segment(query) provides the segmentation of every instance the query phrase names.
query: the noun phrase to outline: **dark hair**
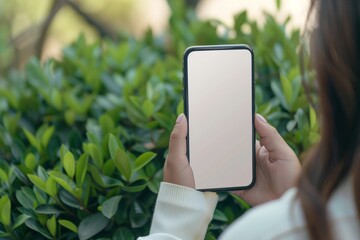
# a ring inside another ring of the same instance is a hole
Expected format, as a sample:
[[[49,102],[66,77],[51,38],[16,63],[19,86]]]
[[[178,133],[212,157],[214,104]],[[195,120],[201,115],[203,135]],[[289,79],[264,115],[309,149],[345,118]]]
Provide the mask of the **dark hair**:
[[[307,224],[308,233],[311,239],[333,239],[326,208],[326,204],[334,191],[348,176],[352,178],[353,188],[358,217],[360,214],[360,90],[360,0],[311,0],[309,13],[315,14],[316,25],[311,34],[311,56],[313,65],[316,71],[319,90],[319,104],[321,127],[321,139],[304,164],[303,171],[298,183],[298,194]]]

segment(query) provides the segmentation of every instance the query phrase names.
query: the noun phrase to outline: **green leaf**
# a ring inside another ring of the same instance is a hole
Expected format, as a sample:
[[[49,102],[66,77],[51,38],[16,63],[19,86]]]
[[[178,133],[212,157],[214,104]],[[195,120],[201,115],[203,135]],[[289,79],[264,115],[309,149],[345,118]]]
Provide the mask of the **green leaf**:
[[[167,115],[163,113],[158,112],[156,113],[155,113],[153,117],[154,117],[156,121],[160,124],[160,126],[164,127],[166,130],[171,131],[171,130],[173,127],[173,121],[171,117],[172,116]]]
[[[105,217],[109,218],[109,219],[113,217],[115,214],[119,206],[119,203],[122,197],[122,196],[118,195],[120,196],[115,196],[110,198],[103,202],[102,206],[101,207],[101,211]]]
[[[49,232],[45,229],[36,221],[32,219],[28,219],[25,223],[27,227],[28,227],[33,230],[39,233],[48,239],[52,239],[52,238]]]
[[[154,106],[152,102],[148,100],[145,100],[142,105],[142,109],[144,113],[147,118],[151,117],[154,111]]]
[[[133,234],[128,228],[124,227],[121,227],[119,228],[115,231],[113,235],[112,240],[124,240],[124,239],[128,240],[132,240],[134,239],[134,235]]]
[[[19,180],[23,183],[28,184],[30,184],[29,180],[23,172],[22,174],[22,172],[16,165],[12,165],[12,167],[14,171],[14,173]]]
[[[111,158],[110,160],[106,161],[103,167],[102,172],[104,175],[108,176],[112,176],[114,172],[115,168],[114,162]]]
[[[306,115],[305,114],[303,109],[299,108],[296,112],[294,117],[296,120],[298,125],[298,129],[301,131],[308,130],[310,126],[310,124]]]
[[[135,160],[134,167],[134,171],[137,171],[142,168],[150,162],[155,158],[157,154],[152,152],[147,152],[142,154]]]
[[[12,135],[14,135],[19,125],[18,123],[21,116],[19,112],[15,114],[17,115],[11,115],[13,114],[6,115],[3,117],[3,121],[5,129]]]
[[[25,160],[25,166],[31,170],[34,170],[37,165],[37,160],[34,154],[32,153],[30,153],[26,155]]]
[[[74,110],[72,109],[68,109],[70,110],[65,111],[65,117],[64,115],[66,123],[70,126],[74,125],[76,118],[76,114]]]
[[[289,132],[291,132],[295,127],[297,123],[295,120],[290,120],[292,121],[288,121],[286,126],[286,130]]]
[[[26,198],[31,199],[33,202],[33,207],[36,207],[38,204],[38,202],[35,194],[32,188],[28,187],[21,187],[21,191],[25,194]]]
[[[0,178],[3,182],[7,182],[8,180],[8,176],[6,172],[2,169],[0,167]]]
[[[38,204],[44,204],[48,201],[48,197],[45,191],[46,190],[41,190],[37,188],[33,188],[33,191],[34,193]]]
[[[162,178],[163,174],[162,170],[163,169],[159,170],[152,176],[150,181],[147,182],[147,185],[148,187],[153,193],[158,194],[158,193],[160,186],[160,182],[162,181],[163,177]]]
[[[82,187],[86,174],[88,166],[88,154],[84,153],[86,154],[82,154],[78,160],[77,164],[76,165],[76,183],[77,187]]]
[[[41,205],[39,205],[35,210],[36,213],[44,214],[48,215],[52,215],[64,213],[64,211],[58,208],[57,205],[45,204]]]
[[[314,132],[311,131],[309,134],[309,139],[311,144],[313,144],[317,143],[320,139],[320,135],[318,133]]]
[[[138,180],[126,186],[122,186],[122,189],[127,192],[131,192],[135,193],[136,192],[140,192],[145,189],[148,183],[146,182],[148,181],[141,179],[143,180]]]
[[[228,222],[228,219],[224,213],[217,209],[216,209],[213,216],[213,219],[216,220],[223,222]]]
[[[176,20],[179,20],[184,18],[186,13],[186,7],[185,2],[181,1],[177,1],[167,0],[167,4],[169,5],[171,11],[169,11],[173,14],[173,18],[176,18]]]
[[[122,149],[118,148],[116,151],[115,156],[113,159],[114,162],[116,167],[122,175],[128,181],[130,180],[132,172],[132,170],[129,158],[128,156]]]
[[[69,151],[65,154],[63,162],[63,166],[65,170],[65,171],[70,178],[73,178],[75,174],[75,160],[73,154]]]
[[[216,238],[211,232],[207,232],[207,233],[204,240],[216,240]]]
[[[315,127],[317,123],[315,109],[314,111],[313,107],[310,106],[309,111],[309,115],[310,127],[311,129],[315,129]]]
[[[50,140],[54,133],[55,129],[55,127],[53,126],[49,127],[45,130],[45,131],[41,137],[41,142],[43,147],[45,148],[47,147]]]
[[[3,195],[0,199],[0,220],[5,226],[9,226],[11,222],[11,202],[8,196],[9,195]]]
[[[247,21],[247,11],[243,11],[241,12],[235,16],[234,23],[235,21],[234,27],[235,32],[236,30],[237,35],[240,35],[242,32],[242,27]]]
[[[53,91],[51,95],[51,102],[53,105],[57,110],[61,110],[62,108],[63,103],[62,96],[60,91],[56,89],[53,89]]]
[[[90,164],[88,166],[88,171],[89,171],[91,175],[93,180],[99,185],[103,187],[105,187],[105,186],[101,177],[99,170],[94,166]]]
[[[250,205],[247,203],[245,201],[235,194],[230,194],[242,208],[246,210],[249,209],[250,209]]]
[[[117,149],[119,148],[123,150],[124,150],[124,148],[119,140],[112,134],[110,134],[109,137],[108,146],[110,155],[113,160],[115,156],[115,154]]]
[[[30,217],[31,216],[24,214],[20,214],[22,215],[17,216],[17,218],[16,218],[12,227],[12,230],[14,230],[24,224]]]
[[[97,213],[90,215],[82,220],[79,225],[78,231],[78,235],[80,240],[84,240],[88,239],[92,237],[103,230],[107,225],[109,221],[110,220],[106,218],[100,213]]]
[[[90,143],[86,145],[86,150],[92,159],[95,166],[101,169],[103,164],[103,159],[101,151],[102,150],[98,148],[98,146],[92,143]]]
[[[10,238],[11,237],[11,233],[4,232],[0,230],[0,237],[2,237],[6,239]]]
[[[66,190],[71,193],[74,193],[74,191],[76,187],[75,183],[66,175],[60,172],[53,170],[48,173],[51,178],[52,178],[61,186]]]
[[[129,120],[136,124],[146,123],[146,117],[143,112],[141,108],[140,109],[136,106],[130,101],[127,101],[127,104],[125,105],[127,113]]]
[[[24,190],[19,190],[17,191],[16,192],[16,198],[22,206],[28,209],[33,209],[35,204],[35,199],[27,196],[23,191]]]
[[[103,135],[104,135],[110,132],[114,129],[115,125],[114,122],[111,117],[106,114],[102,114],[104,115],[100,116],[99,122],[102,130]]]
[[[176,111],[178,117],[181,113],[185,112],[184,111],[184,101],[182,100],[178,103],[177,110]]]
[[[32,174],[29,174],[27,175],[30,181],[37,187],[41,190],[45,191],[46,189],[46,184],[41,178],[36,175]]]
[[[62,144],[59,151],[60,159],[63,166],[63,162],[65,154],[70,150],[66,147],[66,146]]]
[[[56,181],[53,179],[52,178],[48,178],[46,181],[46,194],[47,192],[50,196],[55,197],[57,193],[58,190],[56,185]]]
[[[281,0],[276,0],[276,9],[279,11],[281,7]]]
[[[149,220],[150,216],[146,208],[139,202],[136,201],[131,205],[129,214],[131,227],[134,228],[138,228],[144,226],[148,220]]]
[[[124,186],[122,182],[117,179],[113,178],[103,175],[99,176],[101,177],[103,184],[106,187],[120,187],[118,186],[122,187]]]
[[[62,202],[68,206],[78,209],[82,209],[82,208],[78,200],[72,195],[66,191],[64,190],[59,190],[59,197],[61,201]]]
[[[55,236],[56,234],[56,219],[54,214],[50,219],[48,219],[46,224],[47,226],[47,228],[52,236]]]
[[[78,233],[78,229],[76,225],[70,221],[66,220],[58,220],[59,224],[75,233]]]
[[[23,130],[26,137],[31,145],[36,148],[40,153],[42,149],[41,146],[40,142],[36,139],[34,135],[26,129],[24,128]]]
[[[292,101],[292,94],[293,96],[292,88],[291,84],[288,78],[285,76],[281,74],[280,77],[282,88],[285,97],[286,103],[287,101],[287,106],[291,107]]]
[[[136,109],[141,110],[140,98],[137,96],[131,96],[129,97],[130,101]]]
[[[285,98],[283,92],[280,87],[278,83],[274,81],[271,81],[270,86],[271,86],[271,90],[272,90],[274,94],[280,102],[283,107],[287,110],[289,109],[289,107]]]
[[[48,175],[47,171],[41,166],[38,166],[37,170],[37,174],[39,178],[40,177],[43,181],[45,181],[49,178]]]
[[[107,176],[101,175],[98,169],[92,165],[90,165],[89,164],[88,169],[93,179],[96,183],[102,187],[113,187],[118,186],[122,187],[124,185],[119,180]]]

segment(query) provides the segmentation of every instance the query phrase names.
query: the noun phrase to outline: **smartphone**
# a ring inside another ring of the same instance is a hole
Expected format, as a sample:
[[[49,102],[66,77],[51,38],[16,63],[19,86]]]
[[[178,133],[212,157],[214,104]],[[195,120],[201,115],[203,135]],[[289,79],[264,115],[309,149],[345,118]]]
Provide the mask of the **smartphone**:
[[[246,45],[211,45],[207,46],[192,46],[185,51],[183,64],[184,106],[184,112],[188,120],[187,155],[194,174],[196,190],[209,191],[225,191],[250,188],[255,183],[255,142],[254,119],[254,58],[252,49]]]

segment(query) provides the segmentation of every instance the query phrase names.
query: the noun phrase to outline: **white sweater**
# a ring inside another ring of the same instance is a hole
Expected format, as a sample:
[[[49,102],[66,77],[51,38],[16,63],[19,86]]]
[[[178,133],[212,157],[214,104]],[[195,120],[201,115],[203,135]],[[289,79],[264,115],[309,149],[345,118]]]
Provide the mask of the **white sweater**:
[[[157,200],[151,228],[149,236],[137,238],[140,240],[183,240],[204,239],[209,222],[210,222],[217,203],[218,198],[217,194],[208,192],[201,192],[185,187],[162,182]],[[238,219],[221,235],[220,239],[224,240],[241,239],[254,239],[258,240],[265,239],[308,239],[307,231],[300,204],[296,196],[296,189],[294,188],[287,191],[280,199],[255,207],[248,211]],[[357,215],[356,207],[353,199],[352,184],[349,177],[335,192],[328,203],[328,209],[335,238],[345,240],[360,239],[360,224]]]

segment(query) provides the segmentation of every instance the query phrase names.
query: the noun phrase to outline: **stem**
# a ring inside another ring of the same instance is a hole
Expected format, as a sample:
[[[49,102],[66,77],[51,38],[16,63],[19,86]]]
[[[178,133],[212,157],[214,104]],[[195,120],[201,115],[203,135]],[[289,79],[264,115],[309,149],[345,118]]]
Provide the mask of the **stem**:
[[[10,233],[11,239],[18,240],[18,239],[14,234],[14,233],[10,227],[4,224],[3,225],[7,233]]]
[[[57,197],[52,197],[59,206],[64,210],[65,210],[66,213],[72,216],[75,216],[75,214],[71,211],[63,204],[61,202]]]

